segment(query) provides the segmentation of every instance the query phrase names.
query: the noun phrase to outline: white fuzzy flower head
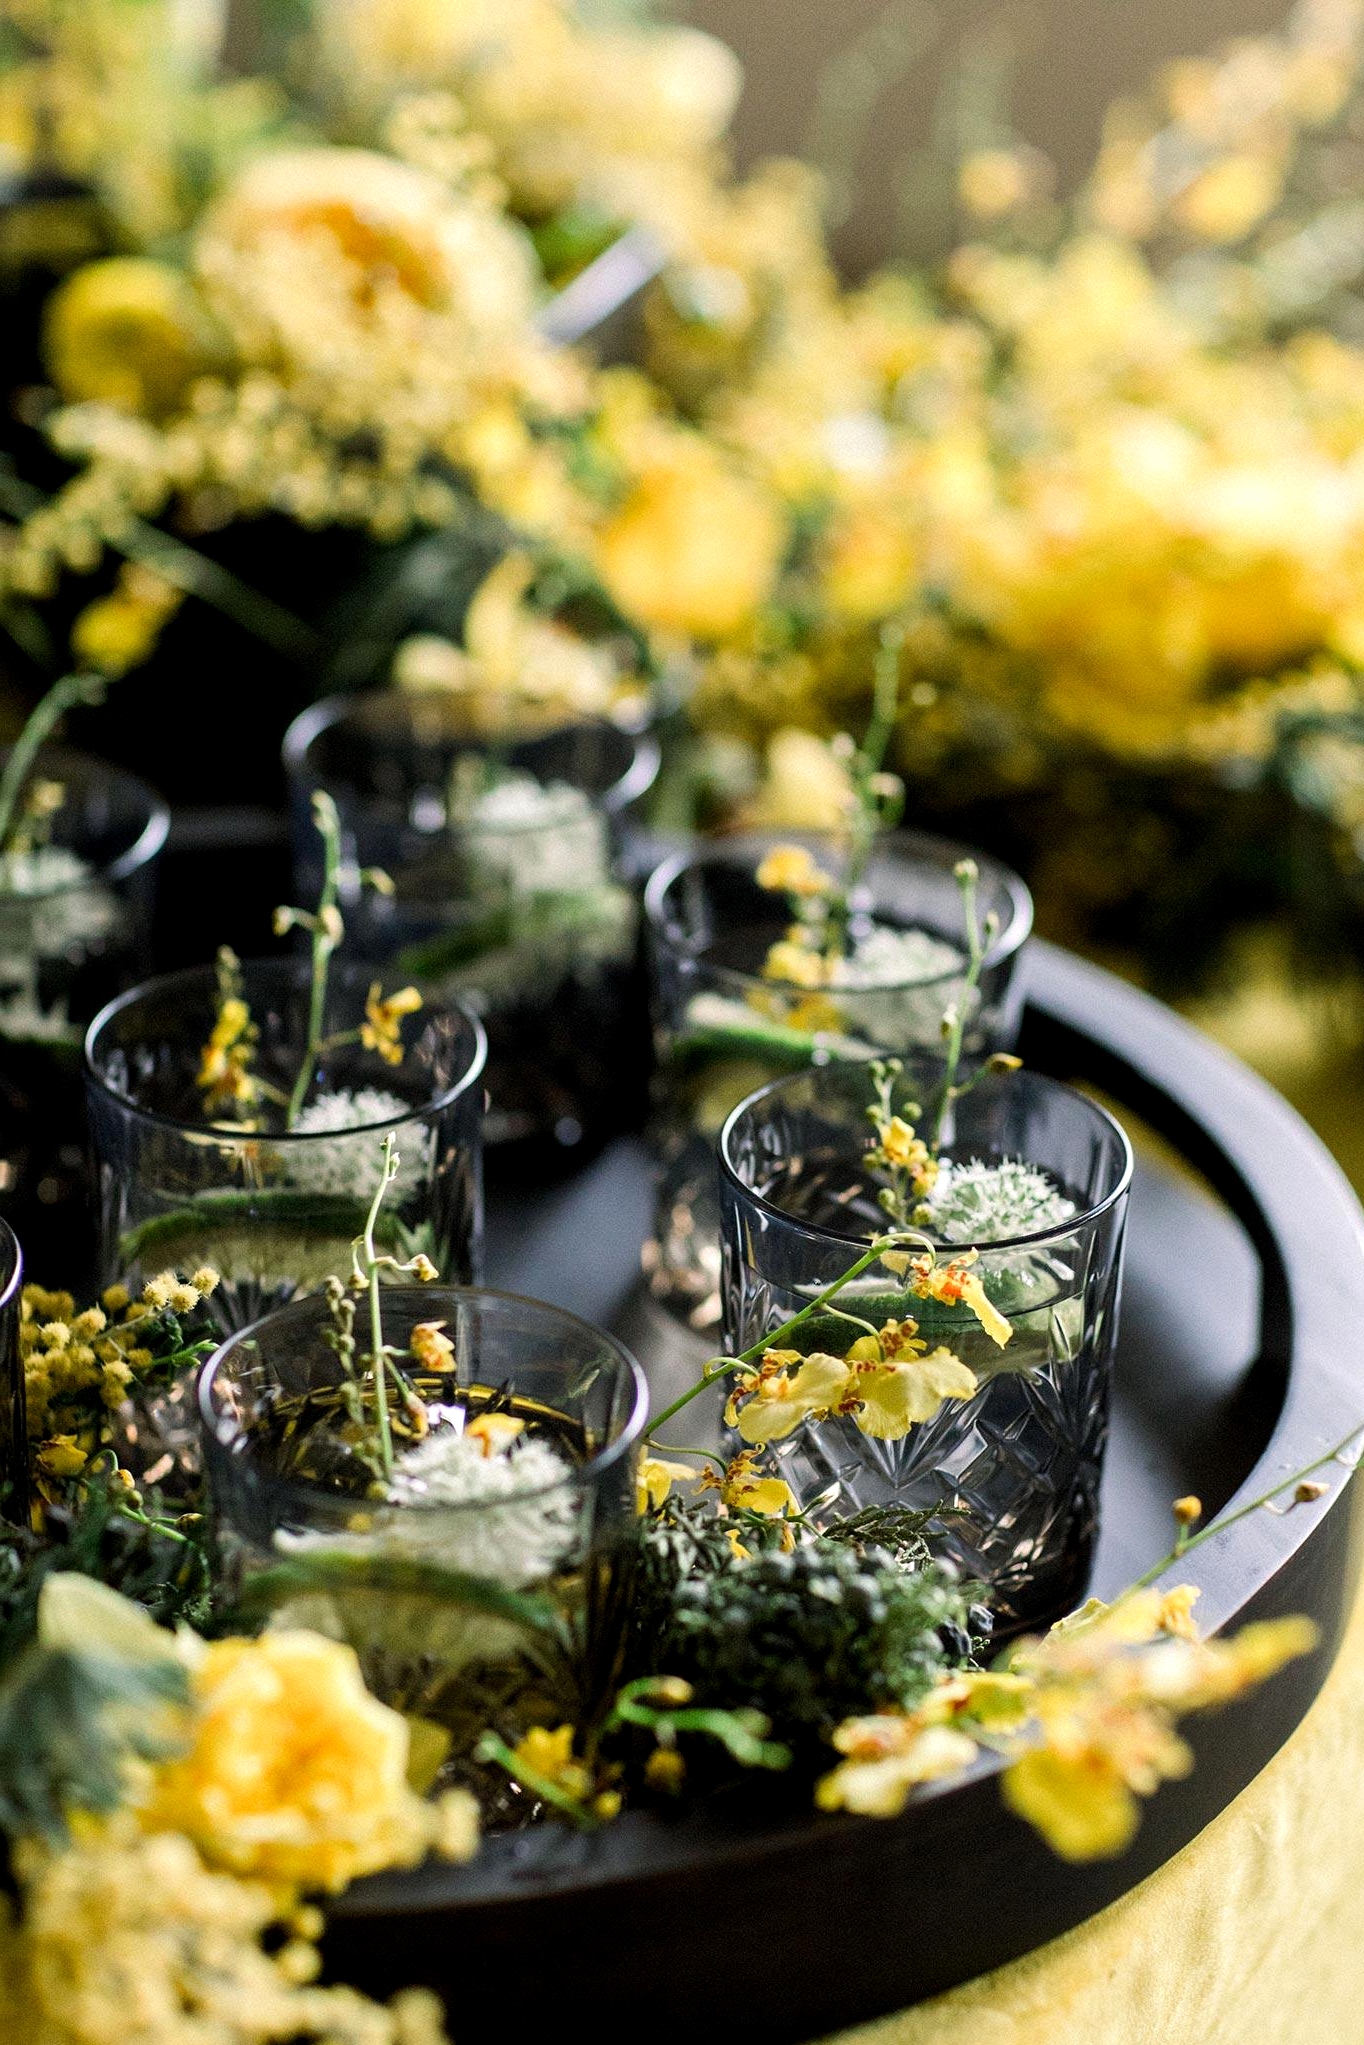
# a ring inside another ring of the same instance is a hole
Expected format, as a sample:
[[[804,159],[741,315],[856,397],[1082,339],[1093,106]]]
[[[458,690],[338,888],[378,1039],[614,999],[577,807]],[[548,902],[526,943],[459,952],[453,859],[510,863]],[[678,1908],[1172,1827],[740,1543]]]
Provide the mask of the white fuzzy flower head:
[[[412,1105],[382,1088],[341,1089],[316,1097],[297,1115],[293,1134],[335,1140],[289,1145],[284,1165],[290,1182],[319,1194],[353,1196],[362,1202],[372,1199],[383,1173],[382,1137],[375,1125],[397,1122],[412,1114]],[[397,1132],[401,1166],[394,1186],[399,1200],[420,1179],[426,1137],[416,1122],[410,1122]]]
[[[571,1463],[550,1442],[534,1436],[516,1439],[505,1449],[488,1454],[486,1443],[451,1428],[438,1429],[399,1459],[387,1494],[392,1510],[378,1514],[374,1535],[381,1549],[392,1546],[454,1570],[516,1588],[543,1581],[562,1565],[572,1548],[577,1528],[578,1500]]]
[[[927,1203],[931,1231],[949,1243],[981,1243],[998,1242],[1059,1228],[1075,1214],[1075,1205],[1044,1171],[1019,1159],[1005,1159],[991,1164],[976,1159],[963,1163],[944,1161]]]

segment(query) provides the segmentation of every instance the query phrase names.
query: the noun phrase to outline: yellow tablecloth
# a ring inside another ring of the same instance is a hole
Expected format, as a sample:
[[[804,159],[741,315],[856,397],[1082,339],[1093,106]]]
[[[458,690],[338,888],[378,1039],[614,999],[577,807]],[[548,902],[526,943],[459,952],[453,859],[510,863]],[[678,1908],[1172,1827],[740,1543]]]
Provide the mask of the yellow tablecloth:
[[[1096,1918],[1024,1959],[900,2015],[840,2034],[839,2045],[1364,2045],[1364,1599],[1360,1601],[1328,1683],[1304,1722],[1275,1760],[1219,1818],[1164,1868]]]

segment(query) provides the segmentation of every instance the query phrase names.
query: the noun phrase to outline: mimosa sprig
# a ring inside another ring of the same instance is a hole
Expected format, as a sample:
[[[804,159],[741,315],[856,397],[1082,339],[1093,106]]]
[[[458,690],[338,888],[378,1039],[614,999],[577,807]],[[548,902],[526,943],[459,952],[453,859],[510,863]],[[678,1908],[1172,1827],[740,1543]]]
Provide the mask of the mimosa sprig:
[[[97,705],[103,698],[108,683],[105,676],[90,672],[67,674],[54,683],[34,708],[15,743],[0,778],[0,855],[17,849],[16,840],[22,835],[26,813],[20,802],[39,753],[65,715],[76,707]]]

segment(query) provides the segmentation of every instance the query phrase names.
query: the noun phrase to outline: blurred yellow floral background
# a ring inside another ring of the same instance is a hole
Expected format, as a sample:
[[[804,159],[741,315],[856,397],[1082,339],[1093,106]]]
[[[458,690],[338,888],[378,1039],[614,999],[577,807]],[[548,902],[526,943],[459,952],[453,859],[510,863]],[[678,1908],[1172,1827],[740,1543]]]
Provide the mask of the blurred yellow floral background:
[[[46,661],[99,657],[102,601],[130,555],[202,603],[148,609],[146,640],[186,645],[205,602],[255,624],[305,694],[337,681],[329,607],[344,593],[369,607],[346,680],[453,689],[481,728],[655,701],[670,739],[665,824],[818,823],[839,812],[841,763],[827,741],[866,720],[877,634],[890,622],[904,637],[894,763],[910,784],[910,820],[988,844],[1020,863],[1038,892],[1041,927],[1184,999],[1311,1105],[1358,1064],[1364,773],[1364,334],[1358,316],[1364,126],[1361,0],[1298,0],[1279,30],[1171,63],[1140,98],[1113,107],[1089,179],[1064,202],[1042,147],[1002,131],[952,164],[961,235],[939,264],[894,264],[850,286],[830,258],[820,177],[796,159],[736,172],[726,139],[743,80],[723,42],[630,8],[578,10],[566,0],[320,0],[297,16],[256,9],[256,45],[225,63],[215,11],[128,0],[18,0],[0,74],[0,147],[16,178],[0,218],[0,278],[21,310],[5,365],[12,423],[0,476],[0,611],[20,651],[3,665],[17,702]],[[564,308],[627,248],[638,285],[615,318],[575,322]],[[126,574],[116,587],[121,645],[138,640]],[[316,541],[306,558],[274,545],[281,530]],[[250,742],[268,755],[280,734],[262,719]]]

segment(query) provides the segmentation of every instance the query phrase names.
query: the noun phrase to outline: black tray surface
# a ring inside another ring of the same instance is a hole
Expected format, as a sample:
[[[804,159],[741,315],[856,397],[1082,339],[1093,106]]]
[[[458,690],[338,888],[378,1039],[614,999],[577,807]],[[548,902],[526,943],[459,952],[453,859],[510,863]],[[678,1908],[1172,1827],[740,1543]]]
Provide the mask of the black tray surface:
[[[1148,1803],[1137,1841],[1120,1860],[1075,1867],[1060,1861],[1000,1803],[995,1760],[919,1793],[898,1821],[794,1813],[775,1821],[721,1800],[674,1821],[636,1812],[587,1837],[553,1826],[490,1840],[469,1868],[435,1866],[360,1882],[331,1908],[331,1938],[347,1979],[382,1992],[419,1980],[444,1992],[462,2045],[576,2020],[601,2041],[637,2036],[641,2022],[659,2044],[694,2036],[702,1983],[708,2007],[737,2012],[753,2045],[802,2041],[904,2006],[1006,1962],[1087,1918],[1172,1857],[1256,1775],[1299,1723],[1332,1665],[1357,1573],[1357,1487],[1342,1469],[1326,1498],[1282,1516],[1258,1512],[1199,1548],[1175,1574],[1199,1585],[1204,1628],[1306,1611],[1321,1627],[1320,1649],[1226,1711],[1190,1722],[1196,1770]],[[1170,1545],[1172,1499],[1193,1491],[1211,1512],[1259,1493],[1337,1443],[1364,1414],[1358,1331],[1364,1326],[1364,1218],[1348,1185],[1315,1137],[1265,1084],[1152,999],[1067,954],[1038,943],[1031,952],[1023,1053],[1030,1065],[1099,1090],[1133,1128],[1141,1158],[1132,1198],[1114,1416],[1093,1589],[1112,1596]],[[637,1250],[649,1223],[652,1178],[642,1142],[622,1138],[568,1183],[490,1203],[486,1282],[556,1302],[625,1333],[660,1384],[691,1374],[703,1351],[640,1298]]]

